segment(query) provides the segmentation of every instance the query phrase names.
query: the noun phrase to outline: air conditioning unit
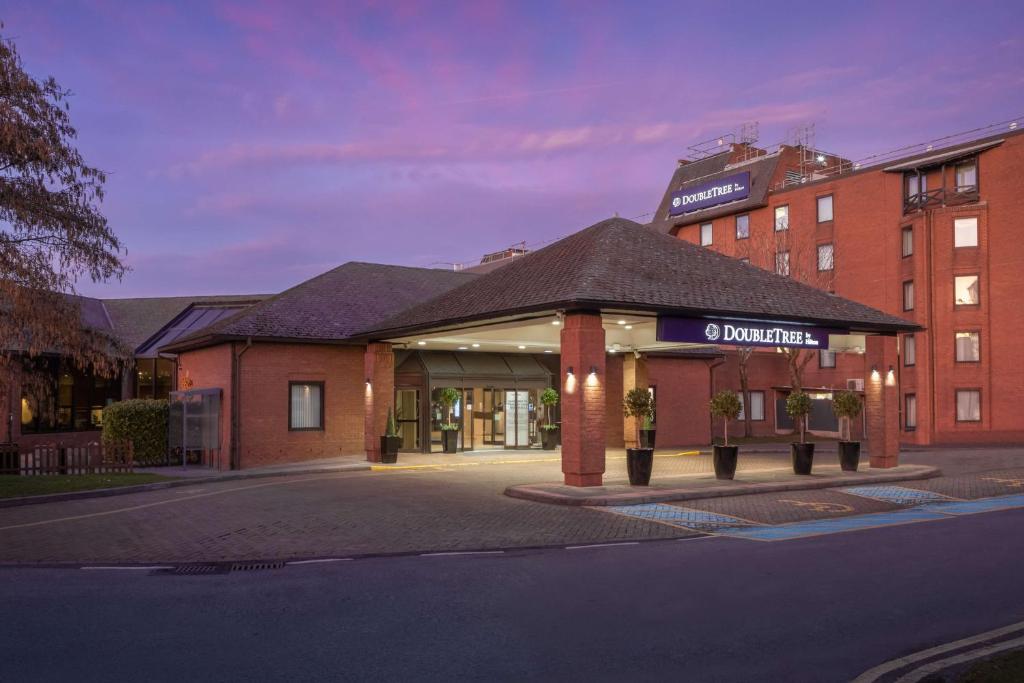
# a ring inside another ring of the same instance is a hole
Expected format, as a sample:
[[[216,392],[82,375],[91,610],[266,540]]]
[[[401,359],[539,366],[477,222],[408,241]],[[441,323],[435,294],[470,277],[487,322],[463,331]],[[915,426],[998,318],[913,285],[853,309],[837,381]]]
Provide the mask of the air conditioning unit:
[[[846,390],[864,392],[864,378],[856,378],[854,379],[847,379],[846,384],[848,389]]]

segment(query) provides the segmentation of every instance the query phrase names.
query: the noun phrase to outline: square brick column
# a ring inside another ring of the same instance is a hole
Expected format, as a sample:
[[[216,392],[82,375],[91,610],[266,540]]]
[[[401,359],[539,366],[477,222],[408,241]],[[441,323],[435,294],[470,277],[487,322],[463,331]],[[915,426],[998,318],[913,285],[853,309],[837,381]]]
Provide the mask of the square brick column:
[[[390,343],[371,343],[367,345],[364,357],[364,367],[365,375],[360,381],[369,380],[369,384],[364,384],[365,399],[364,443],[367,461],[381,462],[380,437],[385,434],[388,410],[392,405],[394,394],[394,357]]]
[[[562,468],[565,484],[573,486],[600,486],[605,468],[606,433],[605,374],[605,335],[600,314],[587,312],[576,312],[565,314],[561,331],[561,378],[562,387],[561,414]]]
[[[637,359],[633,353],[623,354],[623,399],[630,390],[637,388],[647,389],[649,385],[646,359],[642,356]],[[637,440],[637,419],[632,417],[623,417],[623,432],[626,449],[639,447]]]
[[[870,465],[874,468],[889,468],[898,466],[899,444],[899,392],[896,382],[895,371],[898,361],[896,338],[874,335],[866,337],[865,374],[865,405],[867,428],[868,451],[870,455]]]

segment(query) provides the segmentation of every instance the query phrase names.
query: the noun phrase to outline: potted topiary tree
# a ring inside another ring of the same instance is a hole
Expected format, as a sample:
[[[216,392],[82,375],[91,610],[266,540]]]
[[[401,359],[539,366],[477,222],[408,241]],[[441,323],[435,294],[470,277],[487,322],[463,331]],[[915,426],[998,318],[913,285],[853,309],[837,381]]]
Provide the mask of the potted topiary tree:
[[[386,431],[384,436],[380,437],[381,462],[391,464],[397,462],[398,451],[401,443],[401,438],[398,434],[394,414],[391,408],[389,407],[387,418]]]
[[[654,401],[649,391],[642,388],[634,388],[626,393],[623,403],[625,416],[635,418],[637,425],[637,445],[641,446],[641,427],[645,420],[649,420],[654,412]],[[636,486],[647,486],[650,480],[653,466],[653,448],[649,447],[627,448],[627,468],[630,484]]]
[[[786,400],[786,411],[798,425],[800,433],[800,442],[791,444],[792,461],[794,473],[800,475],[807,475],[811,474],[815,444],[807,442],[805,438],[807,415],[811,412],[812,400],[809,395],[798,389],[790,393]]]
[[[554,388],[548,387],[540,394],[540,401],[545,407],[545,424],[541,426],[542,446],[544,450],[554,450],[558,443],[558,425],[553,423],[551,419],[551,413],[559,401],[559,396],[557,392]]]
[[[737,394],[729,390],[724,390],[715,394],[710,401],[710,411],[714,416],[723,418],[724,433],[724,445],[713,445],[713,461],[716,479],[733,480],[737,464],[738,446],[730,446],[728,442],[728,421],[737,419],[742,409],[741,403]]]
[[[441,425],[443,449],[444,453],[452,454],[457,452],[459,424],[452,422],[452,408],[460,400],[460,393],[457,389],[450,387],[441,389],[438,400],[445,409],[446,418],[446,422]]]
[[[840,464],[843,471],[857,471],[859,463],[860,451],[860,442],[851,440],[851,428],[852,420],[861,414],[863,406],[860,396],[852,391],[839,391],[834,394],[832,408],[834,413],[840,421],[840,440],[838,447]]]

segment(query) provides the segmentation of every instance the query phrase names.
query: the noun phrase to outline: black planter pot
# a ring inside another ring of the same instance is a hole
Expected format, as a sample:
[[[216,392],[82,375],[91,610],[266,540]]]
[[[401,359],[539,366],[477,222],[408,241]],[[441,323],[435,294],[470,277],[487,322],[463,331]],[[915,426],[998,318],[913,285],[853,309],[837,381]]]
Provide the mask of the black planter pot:
[[[442,430],[443,453],[452,454],[457,453],[458,437],[458,430]]]
[[[651,449],[655,448],[656,429],[651,429],[649,430],[639,430],[640,448]]]
[[[637,486],[645,486],[649,485],[653,466],[653,448],[639,448],[637,449],[627,449],[627,468],[630,485]]]
[[[840,463],[842,471],[847,471],[856,472],[859,466],[860,452],[860,442],[852,441],[840,441],[838,445],[838,450]]]
[[[725,480],[733,480],[737,464],[738,454],[738,446],[723,446],[715,445],[713,448],[713,461],[716,479]]]
[[[810,475],[812,470],[815,443],[791,443],[791,448],[793,468],[794,474],[801,475]]]
[[[553,450],[558,446],[559,429],[542,429],[541,434],[542,446],[543,450]]]
[[[381,463],[392,464],[397,462],[398,451],[401,443],[401,436],[381,436],[380,441]]]

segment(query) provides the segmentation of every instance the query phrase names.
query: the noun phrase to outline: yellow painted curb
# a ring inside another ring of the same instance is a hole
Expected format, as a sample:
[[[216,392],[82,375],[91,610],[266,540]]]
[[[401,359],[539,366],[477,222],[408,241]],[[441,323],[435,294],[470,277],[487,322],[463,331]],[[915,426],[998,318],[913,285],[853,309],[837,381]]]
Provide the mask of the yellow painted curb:
[[[437,463],[410,465],[371,465],[370,470],[375,472],[415,470],[463,467],[486,465],[510,465],[549,462],[560,462],[562,458],[538,458],[536,459],[526,459],[470,462]],[[685,451],[672,454],[659,454],[654,456],[659,458],[695,455],[699,455],[701,451]],[[611,456],[608,460],[624,460],[626,456]]]

